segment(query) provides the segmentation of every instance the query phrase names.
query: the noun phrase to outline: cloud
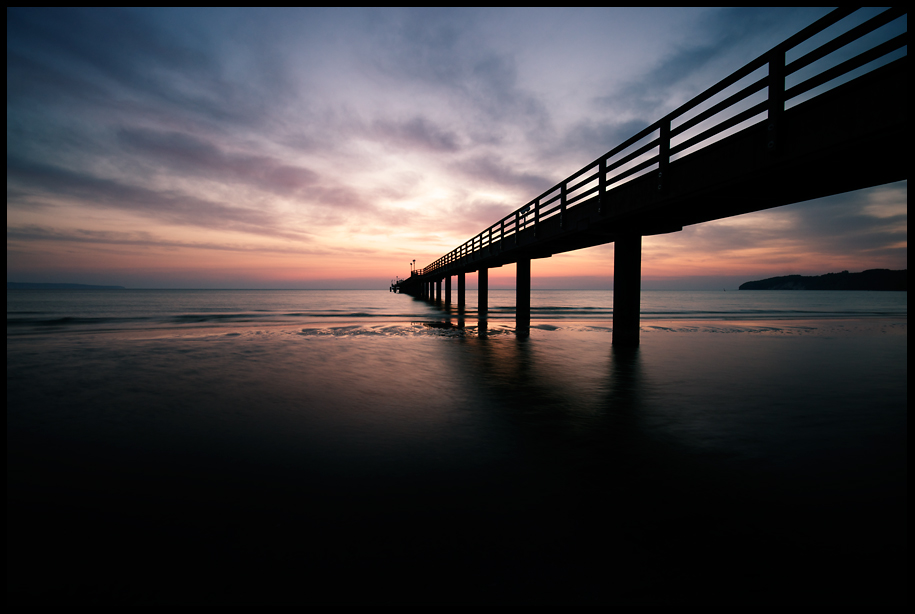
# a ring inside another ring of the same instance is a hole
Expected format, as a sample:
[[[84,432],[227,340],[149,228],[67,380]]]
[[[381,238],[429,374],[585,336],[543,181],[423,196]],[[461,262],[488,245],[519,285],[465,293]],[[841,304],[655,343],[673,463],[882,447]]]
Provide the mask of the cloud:
[[[887,267],[904,269],[907,259],[907,213],[899,208],[907,199],[907,182],[900,182],[687,227],[681,232],[649,238],[646,243],[652,260],[719,262],[723,265],[744,262],[767,263],[797,268],[805,266],[805,259],[829,262],[861,262],[859,268]],[[881,205],[880,215],[871,212],[870,204],[875,202]],[[894,215],[885,214],[888,208],[895,210]]]
[[[447,223],[451,234],[460,237],[447,247],[449,251],[465,241],[485,230],[518,207],[513,203],[509,203],[485,199],[473,198],[457,204],[449,214],[443,217],[441,223]]]
[[[58,167],[9,158],[7,163],[8,183],[20,193],[79,200],[85,205],[126,211],[165,223],[235,231],[306,241],[311,233],[285,229],[277,217],[257,209],[230,206],[169,190],[157,191]]]
[[[676,46],[652,68],[634,80],[594,99],[595,106],[633,114],[651,123],[769,49],[776,43],[798,30],[797,23],[807,24],[826,13],[826,9],[781,9],[741,7],[719,9],[705,13],[691,44]]]
[[[111,96],[108,89],[70,72],[23,55],[14,48],[8,48],[7,59],[8,104],[22,103],[26,101],[59,102],[63,99],[71,103],[78,101],[96,104]]]
[[[453,131],[442,129],[423,116],[417,116],[407,121],[375,120],[371,130],[372,135],[382,141],[385,145],[433,153],[444,152],[457,152],[460,147],[458,135]]]
[[[519,201],[513,209],[521,206],[529,200],[535,197],[556,183],[554,179],[536,173],[532,173],[519,170],[492,154],[479,154],[454,164],[452,168],[476,182],[512,189],[521,192],[523,201]]]
[[[316,256],[338,253],[340,249],[323,248],[312,245],[306,246],[299,245],[257,244],[232,243],[228,242],[184,241],[168,239],[146,231],[104,231],[80,228],[64,229],[28,224],[27,225],[7,227],[7,238],[8,242],[43,243],[80,243],[94,245],[119,245],[173,249],[182,248],[238,252],[249,252]],[[370,252],[372,250],[360,250],[357,247],[356,251]],[[346,252],[352,251],[347,247]]]
[[[382,14],[370,30],[371,56],[365,59],[374,71],[408,87],[439,92],[453,112],[463,112],[465,122],[481,124],[486,127],[477,131],[480,139],[487,140],[493,139],[494,131],[503,127],[499,123],[545,127],[550,123],[546,106],[536,94],[520,87],[515,59],[510,54],[498,51],[480,35],[478,20],[482,19],[479,10],[406,9]]]
[[[898,253],[900,249],[904,252],[907,239],[907,210],[902,208],[907,201],[907,181],[896,183],[815,200],[797,207],[795,218],[798,228],[803,229],[803,239],[825,251],[840,253],[850,251],[867,252]],[[872,208],[871,203],[881,205],[876,210]],[[888,206],[891,201],[895,206]]]
[[[293,87],[285,73],[285,66],[267,45],[250,45],[243,51],[249,58],[247,63],[261,69],[234,74],[227,55],[205,34],[198,16],[189,10],[175,12],[128,9],[31,8],[8,10],[8,106],[19,107],[37,103],[72,113],[74,105],[85,107],[89,112],[104,109],[163,118],[171,113],[181,117],[253,128],[271,123],[276,109],[291,99]]]
[[[589,163],[599,156],[611,150],[636,134],[648,126],[649,122],[641,119],[621,120],[612,119],[601,121],[586,119],[572,125],[557,141],[551,154],[555,157],[565,157],[586,152],[586,157]]]
[[[266,191],[287,195],[296,194],[317,184],[319,179],[316,173],[304,167],[289,165],[269,156],[246,153],[230,153],[219,148],[211,141],[181,132],[167,132],[135,128],[121,128],[117,134],[118,142],[125,151],[146,157],[178,174],[210,177],[229,182],[244,182]]]

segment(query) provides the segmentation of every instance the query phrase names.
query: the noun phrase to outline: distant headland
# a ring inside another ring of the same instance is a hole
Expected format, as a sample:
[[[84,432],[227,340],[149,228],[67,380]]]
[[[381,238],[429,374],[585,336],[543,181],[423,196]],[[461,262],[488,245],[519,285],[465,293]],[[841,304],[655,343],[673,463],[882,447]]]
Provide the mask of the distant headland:
[[[66,283],[35,283],[13,282],[7,281],[7,290],[16,289],[92,289],[117,290],[127,289],[122,286],[94,285]]]
[[[857,273],[852,273],[845,271],[817,276],[790,275],[743,283],[739,286],[739,290],[862,290],[885,291],[907,291],[907,270],[872,269]]]

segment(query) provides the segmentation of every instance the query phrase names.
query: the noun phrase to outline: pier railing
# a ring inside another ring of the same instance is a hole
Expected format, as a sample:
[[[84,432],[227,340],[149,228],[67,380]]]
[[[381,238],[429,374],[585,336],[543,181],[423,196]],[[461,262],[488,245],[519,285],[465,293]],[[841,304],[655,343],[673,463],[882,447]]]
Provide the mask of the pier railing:
[[[767,148],[773,153],[779,150],[780,127],[779,120],[789,100],[813,97],[837,85],[836,80],[907,46],[907,31],[842,60],[835,56],[850,44],[905,15],[906,11],[897,7],[888,9],[786,63],[786,53],[855,13],[858,8],[838,8],[723,79],[716,84],[495,223],[439,259],[420,270],[420,275],[443,275],[449,267],[471,261],[483,251],[497,246],[501,252],[517,244],[519,232],[532,227],[536,237],[542,221],[558,216],[561,229],[566,211],[581,202],[599,197],[599,213],[606,215],[612,207],[610,193],[615,187],[648,173],[657,173],[657,190],[666,189],[667,166],[671,161],[699,150],[764,118],[767,122]],[[786,88],[788,77],[828,57],[837,63]],[[743,85],[738,91],[716,101],[727,90]]]

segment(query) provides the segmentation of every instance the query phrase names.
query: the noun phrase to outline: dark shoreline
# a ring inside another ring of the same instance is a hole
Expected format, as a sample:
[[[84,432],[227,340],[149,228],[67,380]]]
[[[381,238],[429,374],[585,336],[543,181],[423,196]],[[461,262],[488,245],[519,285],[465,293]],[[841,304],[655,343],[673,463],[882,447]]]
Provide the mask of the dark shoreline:
[[[68,289],[83,290],[122,290],[127,289],[123,286],[94,285],[67,283],[41,283],[11,282],[7,281],[7,290],[27,290],[31,289],[50,290],[64,290]]]
[[[769,278],[762,280],[747,282],[739,286],[739,290],[824,290],[857,291],[907,291],[907,270],[872,269],[857,273],[851,273],[845,271],[817,276],[792,275]]]

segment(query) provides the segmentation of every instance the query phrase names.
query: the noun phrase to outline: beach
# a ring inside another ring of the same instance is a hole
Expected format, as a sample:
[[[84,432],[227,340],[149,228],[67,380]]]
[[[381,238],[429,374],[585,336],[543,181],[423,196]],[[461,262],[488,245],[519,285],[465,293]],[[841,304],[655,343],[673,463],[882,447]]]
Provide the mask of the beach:
[[[643,318],[639,349],[613,350],[610,320],[586,306],[571,314],[536,308],[530,337],[518,338],[497,300],[484,332],[476,316],[444,313],[406,296],[383,295],[384,308],[370,318],[352,297],[334,313],[224,308],[203,318],[195,306],[155,315],[126,312],[60,322],[61,314],[16,308],[8,293],[7,389],[8,473],[8,595],[14,603],[223,604],[660,604],[900,603],[906,592],[906,305],[861,311],[857,305],[824,313],[741,313],[697,316],[694,309]],[[314,296],[333,305],[340,296]]]

